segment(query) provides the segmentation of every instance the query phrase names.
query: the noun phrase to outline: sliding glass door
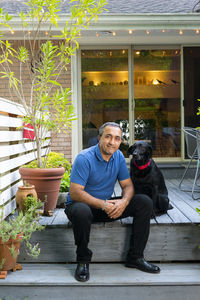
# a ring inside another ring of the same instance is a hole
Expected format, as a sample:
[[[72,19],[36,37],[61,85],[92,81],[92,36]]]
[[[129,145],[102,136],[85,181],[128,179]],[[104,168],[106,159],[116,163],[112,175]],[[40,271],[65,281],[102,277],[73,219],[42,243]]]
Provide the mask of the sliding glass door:
[[[124,49],[113,49],[109,50],[82,50],[81,55],[81,69],[82,91],[82,118],[83,148],[86,148],[95,144],[98,142],[98,128],[105,122],[111,121],[119,123],[123,129],[123,142],[121,145],[121,149],[126,157],[127,150],[129,143],[129,132],[128,128],[129,124],[129,107],[128,96],[129,98],[128,88],[129,84],[128,79],[128,50]]]
[[[81,70],[82,92],[82,134],[83,138],[82,145],[86,148],[98,142],[98,129],[104,122],[113,121],[119,123],[123,129],[123,142],[120,148],[127,158],[127,148],[136,140],[145,140],[152,144],[154,157],[161,158],[180,158],[181,154],[181,139],[180,128],[181,120],[180,97],[180,53],[179,49],[161,49],[157,50],[143,49],[132,50],[131,46],[130,48],[113,49],[81,50]]]
[[[190,127],[199,127],[200,119],[199,115],[197,116],[198,107],[200,106],[200,102],[196,99],[200,99],[200,83],[199,85],[200,77],[200,47],[185,47],[183,52],[184,54],[184,125]]]
[[[133,58],[134,60],[134,99],[135,103],[134,118],[135,139],[138,140],[142,139],[146,140],[152,144],[154,157],[181,157],[181,136],[180,132],[181,120],[180,97],[180,51],[177,49],[160,49],[158,50],[134,50]]]

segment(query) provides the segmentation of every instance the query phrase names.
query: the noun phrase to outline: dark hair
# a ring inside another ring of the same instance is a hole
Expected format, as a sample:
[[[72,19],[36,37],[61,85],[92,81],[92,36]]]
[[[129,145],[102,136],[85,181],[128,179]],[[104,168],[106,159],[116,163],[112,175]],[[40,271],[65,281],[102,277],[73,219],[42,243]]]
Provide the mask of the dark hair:
[[[113,122],[107,122],[103,124],[99,129],[99,136],[103,136],[102,135],[104,131],[104,128],[107,126],[116,127],[120,129],[121,131],[121,137],[122,135],[122,130],[121,126],[117,123]]]

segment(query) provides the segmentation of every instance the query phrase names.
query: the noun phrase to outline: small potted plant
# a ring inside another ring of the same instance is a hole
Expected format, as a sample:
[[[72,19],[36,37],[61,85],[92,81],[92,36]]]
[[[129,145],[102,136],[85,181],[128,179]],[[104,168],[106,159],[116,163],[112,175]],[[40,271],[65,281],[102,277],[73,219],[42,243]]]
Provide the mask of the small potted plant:
[[[38,210],[41,206],[42,202],[36,199],[36,201],[29,201],[26,205],[26,212],[20,211],[18,215],[14,213],[8,218],[5,220],[3,220],[3,210],[1,207],[0,226],[0,278],[5,278],[7,274],[7,271],[12,270],[22,269],[22,267],[18,264],[16,262],[20,247],[21,243],[25,242],[27,254],[33,256],[31,257],[37,258],[40,252],[39,244],[32,245],[30,241],[31,236],[34,231],[45,229],[39,222],[39,215]]]
[[[69,173],[71,169],[71,166],[69,162],[62,153],[50,152],[47,158],[46,164],[46,168],[44,169],[37,168],[37,160],[33,161],[26,165],[20,167],[19,171],[23,180],[29,183],[34,185],[37,192],[38,198],[44,202],[44,215],[51,216],[55,208],[57,203],[60,185],[61,179],[64,173]],[[45,158],[42,158],[42,162]],[[29,172],[31,168],[32,172]]]

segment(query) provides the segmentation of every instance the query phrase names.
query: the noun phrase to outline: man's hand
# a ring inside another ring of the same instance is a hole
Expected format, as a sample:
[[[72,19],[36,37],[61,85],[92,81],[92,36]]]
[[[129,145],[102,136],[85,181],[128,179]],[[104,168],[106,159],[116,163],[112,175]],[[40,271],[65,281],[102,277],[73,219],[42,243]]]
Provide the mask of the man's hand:
[[[122,199],[119,199],[115,200],[108,200],[106,201],[105,212],[107,213],[110,218],[115,219],[121,216],[126,207],[128,203],[124,200]]]
[[[110,218],[115,219],[121,216],[124,211],[126,207],[129,203],[134,193],[134,188],[131,180],[130,178],[119,182],[122,189],[122,199],[112,200],[107,200],[106,202],[105,211],[108,215]]]

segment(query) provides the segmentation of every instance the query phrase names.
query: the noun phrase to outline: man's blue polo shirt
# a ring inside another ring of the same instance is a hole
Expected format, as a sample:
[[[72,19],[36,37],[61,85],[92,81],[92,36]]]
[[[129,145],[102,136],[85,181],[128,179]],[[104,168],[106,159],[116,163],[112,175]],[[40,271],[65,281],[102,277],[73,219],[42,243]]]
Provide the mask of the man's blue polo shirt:
[[[73,165],[70,178],[70,182],[76,183],[81,185],[85,187],[85,191],[91,195],[99,199],[105,200],[110,199],[113,193],[115,184],[117,180],[121,181],[130,178],[125,159],[121,151],[117,150],[112,156],[108,162],[103,159],[100,151],[99,144],[96,145],[91,147],[83,150],[77,156]],[[69,192],[68,194],[66,204],[71,204],[72,200]]]

